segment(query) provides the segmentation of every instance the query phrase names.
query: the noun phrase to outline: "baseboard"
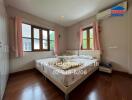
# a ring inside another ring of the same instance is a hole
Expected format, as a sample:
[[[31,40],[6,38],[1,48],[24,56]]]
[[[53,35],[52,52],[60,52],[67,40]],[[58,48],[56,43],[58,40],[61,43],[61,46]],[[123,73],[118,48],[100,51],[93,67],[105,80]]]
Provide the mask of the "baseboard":
[[[8,75],[14,75],[19,74],[23,74],[23,73],[35,70],[35,68],[31,68],[31,69],[24,70],[16,72],[11,73]]]
[[[22,67],[24,68],[20,67],[22,68],[17,67],[19,68],[15,67],[10,69],[10,73],[14,73],[23,71],[28,70],[35,68],[34,66],[29,66],[31,67],[26,66],[28,67]]]
[[[5,87],[6,85],[4,92],[2,99],[3,100],[3,99],[5,95],[5,91],[6,91],[9,78],[9,72],[7,76],[6,84]]]
[[[132,74],[126,73],[128,72],[123,72],[115,70],[113,70],[113,73],[122,75],[127,77],[131,77],[132,79]]]

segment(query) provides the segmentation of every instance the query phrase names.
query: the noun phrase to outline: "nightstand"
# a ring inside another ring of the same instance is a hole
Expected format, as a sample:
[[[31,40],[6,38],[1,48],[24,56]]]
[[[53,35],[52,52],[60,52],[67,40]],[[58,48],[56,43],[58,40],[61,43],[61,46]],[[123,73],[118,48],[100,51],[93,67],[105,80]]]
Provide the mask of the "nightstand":
[[[110,63],[100,63],[99,70],[99,71],[111,74],[112,72],[112,64]]]

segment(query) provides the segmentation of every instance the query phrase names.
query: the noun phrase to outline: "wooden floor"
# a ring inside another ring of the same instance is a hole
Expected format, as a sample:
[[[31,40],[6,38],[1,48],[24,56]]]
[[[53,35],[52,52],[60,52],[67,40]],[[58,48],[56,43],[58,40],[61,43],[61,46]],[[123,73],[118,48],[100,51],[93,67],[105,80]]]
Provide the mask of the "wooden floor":
[[[132,100],[132,78],[126,75],[121,74],[117,73],[113,73],[112,75],[108,75],[103,73],[97,72],[96,72],[92,75],[80,85],[73,91],[71,92],[70,96],[70,100]],[[54,85],[48,80],[44,80],[44,78],[42,74],[35,70],[32,70],[28,71],[15,74],[10,76],[9,79],[6,90],[4,98],[4,100],[64,100],[64,94]]]

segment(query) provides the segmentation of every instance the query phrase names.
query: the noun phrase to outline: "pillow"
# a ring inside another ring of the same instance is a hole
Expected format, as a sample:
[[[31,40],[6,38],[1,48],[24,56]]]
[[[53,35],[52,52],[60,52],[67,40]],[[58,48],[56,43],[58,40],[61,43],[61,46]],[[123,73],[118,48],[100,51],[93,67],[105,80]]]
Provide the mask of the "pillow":
[[[92,56],[88,55],[79,55],[78,57],[82,59],[94,59]]]

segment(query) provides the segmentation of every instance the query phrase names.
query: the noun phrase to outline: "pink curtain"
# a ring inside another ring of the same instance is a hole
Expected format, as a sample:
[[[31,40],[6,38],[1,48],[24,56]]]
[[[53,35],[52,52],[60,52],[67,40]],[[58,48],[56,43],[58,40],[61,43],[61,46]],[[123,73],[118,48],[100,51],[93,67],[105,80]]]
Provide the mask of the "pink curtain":
[[[55,55],[59,55],[60,54],[59,47],[59,34],[56,28],[55,30],[55,50],[54,48]]]
[[[23,55],[23,51],[22,38],[22,18],[20,17],[15,17],[15,56],[18,57],[22,57]]]
[[[80,40],[79,38],[80,41],[79,46],[80,51],[81,50],[83,38],[83,28],[81,26],[79,36]]]
[[[99,24],[98,22],[94,22],[93,24],[94,32],[94,50],[101,50],[100,41],[100,37],[99,34],[100,36],[100,31],[99,27],[100,29]]]

